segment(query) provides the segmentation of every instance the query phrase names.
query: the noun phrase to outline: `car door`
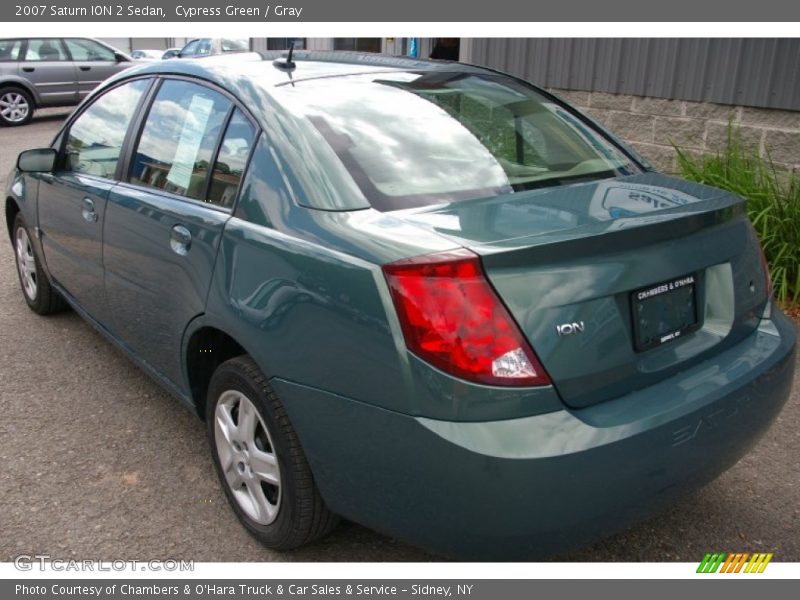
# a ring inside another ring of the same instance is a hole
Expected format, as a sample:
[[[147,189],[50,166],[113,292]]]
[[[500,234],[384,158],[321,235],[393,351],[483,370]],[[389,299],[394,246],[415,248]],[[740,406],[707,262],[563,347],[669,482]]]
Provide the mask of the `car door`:
[[[114,188],[118,163],[130,122],[152,80],[139,79],[115,87],[98,97],[77,116],[62,135],[63,149],[56,172],[41,175],[38,199],[39,220],[45,261],[53,279],[67,291],[95,320],[107,326],[109,321],[106,309],[102,260],[102,240],[105,211],[109,191]]]
[[[113,331],[142,359],[176,385],[182,388],[181,346],[183,333],[190,320],[203,312],[223,227],[229,218],[241,173],[226,156],[230,152],[246,157],[255,131],[253,126],[223,93],[186,80],[166,79],[158,90],[142,125],[139,139],[131,154],[128,181],[111,190],[107,207],[103,243],[106,294],[113,319]],[[226,130],[246,140],[229,141]],[[247,136],[235,132],[247,128]]]
[[[75,66],[78,83],[78,99],[81,100],[103,81],[114,74],[131,66],[130,61],[119,61],[113,50],[93,40],[81,38],[66,38],[64,42]]]
[[[69,105],[78,102],[76,69],[69,57],[61,41],[56,38],[28,39],[22,60],[19,64],[19,75],[30,82],[35,89],[38,99],[38,103],[43,106],[54,105]]]

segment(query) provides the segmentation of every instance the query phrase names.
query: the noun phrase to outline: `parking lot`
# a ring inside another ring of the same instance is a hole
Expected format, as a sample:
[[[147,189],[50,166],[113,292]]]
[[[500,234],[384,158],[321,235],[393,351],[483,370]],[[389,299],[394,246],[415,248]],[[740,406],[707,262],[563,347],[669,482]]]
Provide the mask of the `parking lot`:
[[[182,558],[203,561],[427,561],[437,558],[352,523],[344,523],[328,538],[308,548],[283,555],[264,548],[249,537],[226,504],[207,450],[203,424],[179,403],[171,398],[73,312],[42,319],[27,309],[19,288],[11,246],[4,240],[0,256],[0,507],[0,560],[10,560],[18,554],[48,554],[52,557],[106,559]],[[777,422],[753,452],[722,477],[662,515],[593,546],[556,559],[594,561],[699,561],[707,551],[747,551],[774,552],[776,561],[800,561],[800,394],[796,383],[791,399]],[[5,178],[21,149],[48,145],[69,110],[53,109],[39,113],[28,127],[0,129],[0,177],[5,188]]]

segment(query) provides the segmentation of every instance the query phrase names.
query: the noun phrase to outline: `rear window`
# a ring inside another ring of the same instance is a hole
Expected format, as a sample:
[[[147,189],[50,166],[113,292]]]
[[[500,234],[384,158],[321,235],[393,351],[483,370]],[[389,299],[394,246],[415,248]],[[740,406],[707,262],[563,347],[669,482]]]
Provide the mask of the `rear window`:
[[[371,205],[380,210],[393,210],[443,202],[491,196],[568,183],[631,174],[639,170],[621,150],[565,108],[521,82],[501,75],[435,71],[420,73],[409,72],[348,76],[332,81],[307,81],[285,90],[287,108],[312,123],[319,135],[329,144]]]

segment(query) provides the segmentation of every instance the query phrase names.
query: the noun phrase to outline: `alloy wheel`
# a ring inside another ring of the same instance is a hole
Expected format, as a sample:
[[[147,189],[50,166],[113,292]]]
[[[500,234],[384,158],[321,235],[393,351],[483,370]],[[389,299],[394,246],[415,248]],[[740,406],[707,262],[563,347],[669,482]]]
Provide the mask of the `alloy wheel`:
[[[37,293],[37,286],[38,276],[35,259],[31,242],[27,232],[24,227],[18,227],[16,233],[16,256],[17,264],[24,292],[31,302],[35,301]]]
[[[27,118],[30,108],[28,101],[23,95],[17,92],[6,92],[0,96],[0,115],[7,121],[13,123],[18,123],[23,121]]]
[[[281,500],[281,476],[276,453],[268,430],[252,401],[238,390],[228,390],[221,394],[215,412],[214,436],[219,461],[227,483],[238,505],[250,519],[261,525],[268,525],[277,518]]]

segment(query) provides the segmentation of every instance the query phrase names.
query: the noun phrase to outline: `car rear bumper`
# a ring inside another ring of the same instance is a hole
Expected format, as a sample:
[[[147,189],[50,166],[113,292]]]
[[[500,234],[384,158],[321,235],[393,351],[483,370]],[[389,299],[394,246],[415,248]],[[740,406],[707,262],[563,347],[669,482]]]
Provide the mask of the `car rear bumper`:
[[[428,549],[465,558],[499,559],[539,557],[584,544],[620,529],[712,480],[742,457],[768,429],[789,396],[794,372],[795,329],[778,310],[752,336],[714,358],[646,389],[580,410],[567,409],[525,418],[477,423],[445,422],[399,414],[280,379],[273,380],[302,441],[321,492],[331,509],[345,517]]]

